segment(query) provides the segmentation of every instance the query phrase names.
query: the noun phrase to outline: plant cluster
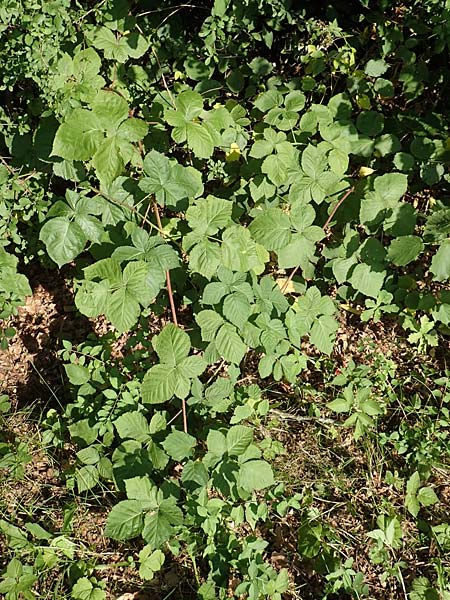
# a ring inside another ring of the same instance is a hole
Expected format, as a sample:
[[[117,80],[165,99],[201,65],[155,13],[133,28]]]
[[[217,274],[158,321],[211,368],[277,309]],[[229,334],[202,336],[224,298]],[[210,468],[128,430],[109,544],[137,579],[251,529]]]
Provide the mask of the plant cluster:
[[[67,488],[82,497],[106,492],[112,503],[104,534],[114,540],[143,539],[137,567],[143,580],[151,580],[169,557],[189,557],[200,598],[280,598],[295,586],[285,568],[277,569],[268,559],[265,529],[304,508],[302,495],[290,492],[270,463],[284,449],[274,440],[261,438],[259,427],[271,414],[266,388],[278,386],[289,395],[300,389],[303,374],[332,356],[342,312],[352,312],[360,323],[385,323],[403,332],[412,351],[422,355],[448,342],[450,319],[450,215],[449,190],[450,134],[444,94],[450,76],[446,59],[450,30],[437,14],[440,1],[421,0],[408,7],[366,0],[351,3],[355,10],[341,12],[341,2],[328,2],[315,14],[307,4],[276,0],[217,0],[200,5],[152,2],[146,11],[138,1],[106,0],[100,3],[8,0],[0,9],[0,57],[1,129],[0,202],[0,317],[7,320],[31,292],[25,276],[17,272],[17,264],[38,261],[70,277],[77,314],[107,322],[110,332],[77,345],[65,339],[60,350],[70,401],[49,410],[44,421],[44,444],[59,450],[68,442],[76,446],[75,462],[65,473]],[[406,510],[414,517],[440,500],[426,480],[448,446],[448,392],[439,404],[420,406],[422,432],[408,420],[379,434],[379,443],[405,457]],[[357,444],[373,435],[379,420],[397,423],[394,374],[378,382],[376,371],[352,363],[329,384],[333,399],[326,403],[327,415],[343,414]],[[28,560],[11,559],[0,586],[7,599],[33,598],[38,569],[54,569],[78,555],[63,530],[60,536],[32,523],[26,532],[5,521],[0,526],[11,547]],[[330,550],[324,598],[340,591],[358,598],[370,593],[362,573]],[[382,513],[372,533],[373,560],[401,573],[402,565],[388,562],[403,536],[398,516]],[[299,529],[299,553],[310,559],[333,543],[332,537],[311,515]],[[73,598],[105,599],[106,592],[87,562],[71,580]],[[412,584],[411,598],[431,598],[433,584],[421,577]],[[439,524],[432,531],[446,546],[447,525]],[[1,344],[15,332],[7,326],[1,333]],[[430,434],[438,439],[431,449],[423,442]],[[120,358],[113,348],[118,342],[124,347]],[[442,594],[447,574],[440,572]]]

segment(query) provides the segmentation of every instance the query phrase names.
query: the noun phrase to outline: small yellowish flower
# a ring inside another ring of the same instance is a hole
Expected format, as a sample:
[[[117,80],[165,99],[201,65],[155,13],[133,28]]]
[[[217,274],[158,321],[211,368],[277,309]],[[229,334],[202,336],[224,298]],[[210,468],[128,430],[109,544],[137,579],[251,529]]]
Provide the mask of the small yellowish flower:
[[[184,73],[178,70],[177,69],[174,73],[174,78],[175,80],[184,79]]]
[[[359,170],[359,177],[367,177],[375,172],[375,170],[369,167],[362,166]]]

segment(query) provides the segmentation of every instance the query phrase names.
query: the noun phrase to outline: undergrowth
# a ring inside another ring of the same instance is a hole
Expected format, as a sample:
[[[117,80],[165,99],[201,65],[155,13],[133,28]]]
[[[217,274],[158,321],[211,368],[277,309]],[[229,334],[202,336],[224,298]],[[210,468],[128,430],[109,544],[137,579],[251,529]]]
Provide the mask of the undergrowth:
[[[450,599],[449,457],[450,399],[447,364],[450,315],[450,244],[448,83],[449,3],[440,0],[323,2],[315,6],[286,0],[221,0],[187,4],[129,1],[5,0],[0,8],[0,147],[0,340],[5,356],[24,340],[25,299],[39,294],[27,282],[49,273],[64,286],[73,335],[65,334],[62,325],[47,333],[47,349],[58,372],[37,368],[40,390],[25,399],[5,384],[0,403],[2,434],[0,442],[2,566],[0,592],[7,600],[70,597],[76,600],[102,600],[124,592],[147,591],[152,597],[239,598],[407,598],[415,600]]]

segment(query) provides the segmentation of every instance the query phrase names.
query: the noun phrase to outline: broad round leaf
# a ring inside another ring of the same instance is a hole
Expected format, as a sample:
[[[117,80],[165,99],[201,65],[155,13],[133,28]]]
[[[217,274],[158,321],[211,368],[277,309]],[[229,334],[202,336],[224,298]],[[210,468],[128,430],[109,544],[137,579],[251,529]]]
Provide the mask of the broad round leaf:
[[[388,259],[398,266],[404,266],[415,260],[424,249],[424,245],[421,239],[417,236],[411,235],[403,236],[397,238],[392,241],[387,254]]]
[[[260,460],[252,460],[247,462],[246,462],[241,466],[238,477],[238,485],[245,490],[251,492],[264,489],[274,484],[274,478],[272,468],[266,461]]]
[[[114,506],[108,516],[105,528],[105,535],[113,539],[120,540],[127,540],[136,537],[142,532],[143,524],[143,502],[136,500],[126,500],[120,502]]]
[[[40,238],[46,246],[47,251],[50,257],[59,267],[70,262],[82,252],[87,241],[84,232],[78,224],[63,217],[55,217],[45,223],[40,232]]]

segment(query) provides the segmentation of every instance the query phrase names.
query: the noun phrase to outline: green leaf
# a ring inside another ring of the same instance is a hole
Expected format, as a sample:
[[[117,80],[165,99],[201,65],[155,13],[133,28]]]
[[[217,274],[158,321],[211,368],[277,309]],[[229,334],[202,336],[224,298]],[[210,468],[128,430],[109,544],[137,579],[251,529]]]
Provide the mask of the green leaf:
[[[410,171],[414,168],[415,162],[414,158],[411,154],[403,152],[399,152],[395,154],[393,161],[395,167],[400,171]]]
[[[405,505],[409,512],[415,517],[419,514],[420,507],[419,503],[417,499],[417,493],[420,487],[420,477],[419,472],[415,471],[408,480],[406,486]]]
[[[140,181],[139,186],[144,192],[154,194],[157,201],[160,205],[167,205],[176,206],[178,202],[186,198],[192,198],[200,196],[203,192],[203,186],[201,173],[196,169],[192,167],[184,167],[170,160],[165,156],[152,149],[146,156],[144,160],[144,169],[147,175]]]
[[[437,590],[433,587],[429,580],[425,577],[416,577],[412,582],[412,586],[409,595],[409,600],[449,600],[447,596],[441,596]]]
[[[95,487],[99,482],[99,475],[98,471],[96,467],[92,465],[86,465],[76,470],[76,477],[75,475],[78,491],[78,493],[82,493]]]
[[[245,272],[256,269],[260,272],[264,267],[264,263],[268,261],[269,257],[267,253],[262,257],[255,242],[252,238],[249,230],[239,225],[235,225],[225,230],[222,236],[222,265],[234,271]]]
[[[72,588],[71,595],[74,600],[105,600],[106,596],[106,592],[99,587],[95,587],[93,583],[86,577],[81,577],[83,578],[79,578]]]
[[[307,176],[314,180],[327,168],[327,161],[323,152],[315,146],[309,144],[304,150],[301,156],[301,163],[302,169]]]
[[[196,444],[196,438],[184,432],[178,431],[172,431],[166,438],[162,445],[167,454],[175,461],[179,462],[192,456],[194,448]]]
[[[115,137],[111,136],[106,138],[99,146],[93,158],[92,163],[95,169],[98,178],[102,184],[110,184],[114,179],[120,175],[124,167],[124,162],[120,153],[118,144]]]
[[[146,514],[144,524],[144,528],[142,532],[142,536],[152,549],[157,549],[173,535],[176,531],[175,527],[182,524],[183,520],[183,514],[181,510],[176,504],[175,498],[171,497],[170,498],[161,500],[157,504],[152,507],[151,511]]]
[[[90,378],[90,373],[87,367],[81,365],[75,364],[65,364],[64,367],[69,380],[71,384],[80,386],[88,382]]]
[[[193,247],[189,254],[189,265],[191,270],[199,273],[208,279],[212,278],[216,272],[220,264],[222,254],[220,245],[207,239],[203,239]]]
[[[329,165],[331,170],[339,176],[343,176],[346,172],[348,168],[349,162],[349,154],[345,151],[339,148],[333,148],[330,152],[328,156]]]
[[[266,461],[260,460],[251,460],[244,463],[240,468],[238,478],[238,485],[246,491],[251,492],[264,489],[274,484],[274,478],[272,470],[270,466]]]
[[[364,68],[365,73],[371,77],[378,77],[382,75],[386,72],[389,67],[389,65],[382,59],[375,60],[371,58],[366,65],[365,70]]]
[[[247,350],[247,346],[243,343],[235,328],[226,322],[219,330],[214,341],[218,352],[226,361],[236,364],[239,364],[243,358]]]
[[[417,470],[411,476],[406,483],[406,493],[409,494],[416,495],[418,490],[420,486],[420,476]]]
[[[226,318],[239,328],[243,328],[252,312],[252,308],[245,294],[237,292],[228,295],[225,299],[223,305],[223,313]]]
[[[384,125],[384,120],[383,115],[377,112],[373,111],[364,111],[359,114],[356,121],[356,125],[360,132],[363,134],[371,137],[379,134],[382,132]]]
[[[181,362],[189,353],[191,345],[189,335],[171,322],[164,327],[159,335],[153,338],[152,344],[161,362],[169,366],[175,366]]]
[[[85,281],[77,291],[75,298],[75,305],[81,313],[89,317],[95,317],[105,312],[108,300],[110,296],[110,287],[108,281],[103,281],[100,283],[89,281]]]
[[[126,62],[129,57],[139,58],[147,51],[149,44],[143,36],[136,32],[130,32],[125,35],[115,34],[107,27],[96,27],[92,37],[92,42],[95,47],[104,51],[105,58],[116,60],[120,63]]]
[[[83,161],[90,160],[104,139],[104,131],[101,123],[93,112],[83,109],[75,109],[64,123],[61,124],[56,133],[53,144],[52,155],[59,156],[68,160],[78,160]]]
[[[407,190],[408,179],[407,175],[399,173],[389,173],[384,175],[376,177],[374,181],[374,189],[378,196],[380,196],[384,202],[386,208],[391,207],[399,200],[403,197]]]
[[[148,132],[148,126],[146,122],[141,119],[135,118],[128,118],[122,122],[117,132],[117,136],[122,140],[129,142],[138,142],[146,136]]]
[[[142,579],[147,580],[153,579],[155,573],[159,571],[164,563],[165,557],[162,551],[158,549],[152,551],[151,546],[147,545],[139,553],[139,574]]]
[[[442,243],[435,255],[433,257],[430,268],[431,273],[435,276],[432,278],[436,281],[447,281],[450,277],[450,240],[447,240],[443,243]]]
[[[137,441],[145,443],[151,439],[149,427],[147,420],[141,412],[135,411],[127,412],[118,417],[114,422],[114,424],[121,439],[134,439]]]
[[[434,211],[428,218],[424,230],[424,236],[427,241],[444,241],[450,233],[450,208]]]
[[[251,428],[241,425],[235,425],[228,430],[226,437],[226,441],[227,451],[230,456],[239,456],[245,453],[247,449],[253,441],[253,432]]]
[[[121,95],[109,90],[100,90],[97,95],[92,105],[93,112],[98,122],[100,123],[104,130],[109,130],[114,133],[119,124],[128,117],[128,103]]]
[[[80,254],[84,249],[87,240],[83,231],[77,223],[70,221],[64,217],[55,217],[45,223],[40,232],[39,239],[45,243],[48,255],[59,267],[70,262]]]
[[[175,104],[177,113],[181,115],[185,121],[190,121],[199,116],[203,109],[203,97],[197,92],[191,90],[182,92],[176,97]],[[168,116],[171,111],[168,111]]]
[[[51,540],[54,535],[46,531],[43,527],[36,523],[27,523],[25,527],[31,534],[35,538],[39,540]]]
[[[254,104],[261,112],[265,113],[274,108],[281,106],[283,102],[283,96],[277,91],[272,89],[266,92],[261,93],[254,102]]]
[[[215,140],[211,133],[211,130],[207,128],[206,124],[200,123],[188,123],[186,126],[186,139],[188,147],[193,151],[194,155],[200,158],[208,158],[212,156],[215,145]]]
[[[227,450],[227,441],[225,435],[219,431],[212,429],[210,429],[208,433],[207,440],[207,444],[208,452],[215,454],[219,456],[223,456]]]
[[[291,226],[289,216],[280,209],[276,208],[270,208],[254,219],[249,228],[253,238],[259,243],[263,245],[268,250],[277,250],[286,246],[290,242],[291,236]]]
[[[93,465],[98,463],[100,459],[100,455],[97,449],[93,446],[89,446],[80,450],[76,453],[77,458],[85,465]]]
[[[164,364],[159,364],[151,367],[144,377],[142,384],[142,398],[144,403],[155,404],[163,403],[170,399],[174,395],[176,386],[175,373],[175,368]]]
[[[189,207],[186,213],[186,217],[191,228],[198,234],[207,236],[214,235],[219,229],[223,229],[230,224],[231,220],[233,204],[228,200],[223,199],[208,195],[207,199],[200,199],[196,201],[195,205]]]
[[[196,320],[201,329],[202,340],[208,342],[214,340],[216,333],[219,328],[223,323],[223,318],[216,312],[212,310],[204,310],[197,314],[195,317]]]
[[[343,413],[348,412],[351,408],[351,403],[349,403],[347,399],[343,397],[341,397],[327,403],[327,407],[331,410],[337,413]]]
[[[142,501],[132,500],[123,500],[114,506],[108,516],[105,528],[105,535],[110,538],[123,541],[134,538],[141,534],[143,526],[143,517],[144,507]]]
[[[112,293],[108,300],[105,310],[105,314],[108,319],[120,333],[130,330],[133,325],[137,322],[140,312],[139,302],[135,299],[133,295],[128,292],[126,288],[123,287]]]
[[[287,111],[293,111],[297,112],[302,111],[305,105],[306,99],[305,95],[299,90],[290,91],[286,96],[284,100],[285,107]]]
[[[402,148],[400,142],[396,136],[392,134],[384,134],[377,139],[375,145],[375,150],[383,157],[396,152]]]
[[[14,550],[18,550],[26,548],[29,544],[26,534],[20,529],[16,526],[6,521],[7,520],[0,519],[0,530],[2,535],[6,536],[7,542],[9,547]]]
[[[153,269],[143,261],[134,261],[127,264],[123,272],[122,279],[122,284],[128,295],[138,302],[143,306],[147,306],[160,290],[162,281],[164,281],[164,277],[162,272],[158,273],[159,269]]]
[[[410,149],[413,155],[417,158],[421,160],[428,160],[432,155],[434,151],[434,146],[432,141],[427,137],[418,137],[420,136],[414,138],[410,145]]]
[[[356,290],[365,295],[376,299],[383,285],[386,274],[386,271],[378,271],[372,270],[370,266],[364,263],[363,264],[359,264],[355,267],[349,280],[350,283]]]
[[[387,258],[393,262],[396,266],[404,266],[415,260],[424,249],[424,245],[420,237],[412,235],[398,237],[393,240],[390,245],[388,251]]]
[[[227,285],[221,282],[213,282],[206,285],[203,291],[203,295],[202,300],[203,304],[213,305],[218,304],[227,293],[228,289]]]
[[[256,140],[253,144],[250,151],[249,156],[256,158],[264,158],[269,155],[273,152],[274,146],[271,141],[260,139],[262,140]]]
[[[431,186],[437,184],[442,178],[445,172],[445,167],[441,164],[433,163],[431,164],[423,164],[420,169],[420,174],[424,182]]]
[[[310,342],[316,346],[319,351],[329,355],[332,351],[334,343],[335,332],[337,331],[339,324],[334,318],[328,315],[323,315],[314,320],[310,335]]]
[[[287,183],[288,175],[286,164],[284,157],[277,154],[273,154],[266,157],[262,164],[261,169],[262,173],[266,174],[269,179],[275,186],[279,187]]]
[[[431,487],[423,487],[419,489],[417,495],[417,499],[422,506],[427,507],[435,504],[439,502],[439,499],[434,491]]]
[[[190,91],[184,91],[179,94],[175,100],[176,110],[170,109],[165,112],[165,118],[168,123],[173,126],[172,135],[173,139],[178,143],[187,142],[188,147],[192,149],[195,155],[200,158],[207,158],[211,156],[214,150],[215,145],[220,143],[220,136],[211,125],[197,120],[203,110],[203,98],[198,92]]]
[[[163,272],[142,261],[135,261],[128,263],[122,273],[118,262],[113,259],[105,259],[97,262],[85,269],[85,276],[88,281],[97,278],[108,280],[101,282],[102,290],[99,285],[85,282],[77,295],[77,306],[84,312],[89,311],[90,305],[95,306],[97,311],[94,315],[103,312],[115,327],[121,332],[129,330],[138,320],[140,313],[140,305],[147,306],[156,295],[163,284],[164,278]],[[84,292],[82,296],[78,298],[80,292]]]
[[[125,480],[125,486],[127,498],[134,500],[144,501],[148,500],[152,500],[153,496],[153,492],[155,487],[153,483],[148,476],[136,476]]]
[[[280,268],[292,268],[297,266],[301,266],[303,277],[310,279],[314,276],[314,264],[316,261],[315,255],[316,247],[315,243],[306,238],[303,234],[294,234],[290,243],[278,251],[278,260]]]

